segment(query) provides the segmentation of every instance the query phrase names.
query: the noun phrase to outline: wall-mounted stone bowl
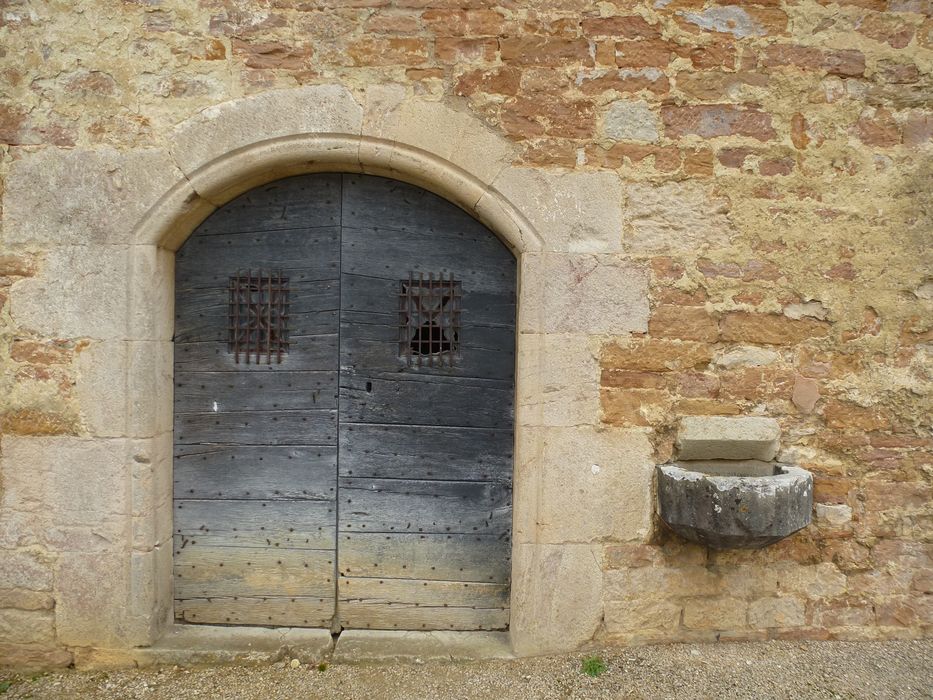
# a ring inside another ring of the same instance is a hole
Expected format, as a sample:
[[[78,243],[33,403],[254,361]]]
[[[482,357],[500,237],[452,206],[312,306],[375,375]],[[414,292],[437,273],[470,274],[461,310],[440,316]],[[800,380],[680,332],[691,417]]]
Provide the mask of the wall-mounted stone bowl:
[[[791,465],[752,460],[739,461],[716,460],[706,462],[696,461],[659,465],[657,469],[659,516],[671,529],[686,539],[717,549],[760,548],[776,542],[810,524],[813,494],[812,475],[806,470]]]

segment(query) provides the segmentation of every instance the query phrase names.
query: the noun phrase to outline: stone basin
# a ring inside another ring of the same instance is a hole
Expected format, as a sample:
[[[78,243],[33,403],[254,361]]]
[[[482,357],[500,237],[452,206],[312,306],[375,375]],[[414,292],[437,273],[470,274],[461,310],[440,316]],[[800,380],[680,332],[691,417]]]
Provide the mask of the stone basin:
[[[669,527],[684,538],[716,549],[759,548],[772,544],[807,526],[811,518],[813,491],[812,475],[807,471],[793,465],[753,460],[713,460],[667,464],[657,466],[659,516]]]

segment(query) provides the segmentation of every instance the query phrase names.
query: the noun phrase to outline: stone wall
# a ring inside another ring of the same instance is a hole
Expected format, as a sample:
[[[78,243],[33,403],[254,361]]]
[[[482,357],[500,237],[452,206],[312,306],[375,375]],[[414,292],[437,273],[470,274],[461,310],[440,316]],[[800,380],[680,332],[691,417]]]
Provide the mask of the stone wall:
[[[257,140],[309,133],[347,133],[373,140],[370,163],[398,144],[379,173],[415,173],[406,163],[424,151],[466,173],[471,185],[435,187],[483,218],[501,200],[515,207],[515,232],[490,224],[522,253],[514,616],[524,653],[559,650],[587,642],[788,637],[890,637],[929,634],[933,620],[933,455],[930,346],[933,321],[933,8],[928,0],[758,0],[733,4],[703,0],[483,2],[479,0],[5,0],[0,12],[0,661],[30,665],[67,664],[88,648],[149,645],[169,620],[171,402],[171,250],[211,208],[248,183],[221,185],[208,164]],[[813,470],[816,481],[815,523],[801,534],[758,553],[715,553],[675,540],[653,518],[650,466],[669,457],[676,418],[704,414],[773,416],[783,424],[783,458]],[[174,205],[173,240],[140,243],[152,210]],[[364,143],[348,150],[358,168]],[[292,161],[279,175],[312,167]]]

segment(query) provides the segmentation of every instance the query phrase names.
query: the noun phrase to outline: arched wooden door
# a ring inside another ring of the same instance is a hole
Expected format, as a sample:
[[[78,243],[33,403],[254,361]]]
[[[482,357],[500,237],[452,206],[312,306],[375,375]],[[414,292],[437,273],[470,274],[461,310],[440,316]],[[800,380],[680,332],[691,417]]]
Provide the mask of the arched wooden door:
[[[285,179],[250,191],[218,210],[196,230],[176,255],[174,529],[175,619],[196,623],[388,629],[502,629],[508,626],[511,522],[515,307],[515,259],[494,234],[449,202],[413,186],[373,176],[322,174]]]

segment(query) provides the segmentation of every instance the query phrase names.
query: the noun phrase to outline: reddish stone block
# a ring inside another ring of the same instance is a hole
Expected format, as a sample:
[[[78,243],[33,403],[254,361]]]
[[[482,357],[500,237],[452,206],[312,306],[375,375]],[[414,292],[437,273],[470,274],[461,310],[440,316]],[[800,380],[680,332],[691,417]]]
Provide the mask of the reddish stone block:
[[[660,37],[660,30],[654,25],[650,24],[640,16],[634,15],[630,16],[616,16],[584,19],[582,23],[583,35],[591,37],[610,37],[620,39],[656,39]]]
[[[589,43],[583,39],[566,39],[541,36],[527,35],[522,37],[501,39],[499,43],[502,60],[507,63],[518,65],[546,65],[555,66],[570,63],[579,63],[590,64],[592,60],[589,53]]]
[[[508,95],[516,95],[520,87],[520,79],[521,75],[518,69],[506,66],[502,66],[497,68],[485,70],[481,69],[471,71],[460,76],[457,85],[456,91],[458,95],[471,95],[478,92]]]
[[[438,37],[435,41],[435,57],[440,63],[454,64],[489,63],[495,60],[498,47],[498,43],[495,39],[484,38]]]
[[[883,108],[878,109],[869,109],[862,113],[856,125],[856,131],[860,140],[867,145],[882,147],[892,147],[901,143],[902,139],[900,128],[890,112]]]
[[[629,68],[636,68],[649,67],[664,68],[668,66],[671,61],[678,46],[670,42],[658,39],[650,40],[628,40],[617,42],[615,46],[615,62],[618,67]]]
[[[649,323],[649,334],[654,337],[671,338],[707,342],[716,342],[719,334],[718,319],[708,313],[704,309],[696,307],[660,306],[653,310]]]
[[[347,48],[347,54],[355,66],[377,65],[396,65],[417,66],[425,64],[428,60],[430,55],[429,41],[421,38],[363,37],[351,43]]]
[[[498,36],[503,33],[505,25],[505,19],[500,13],[492,9],[428,9],[420,15],[427,29],[439,35],[452,36]]]
[[[707,105],[703,106],[662,106],[661,114],[667,136],[674,139],[689,135],[696,135],[706,138],[737,135],[747,136],[763,142],[775,138],[776,133],[771,124],[771,115],[752,107],[743,108],[732,105]]]
[[[712,359],[712,349],[708,344],[688,341],[653,339],[640,339],[625,347],[615,344],[607,345],[603,352],[602,363],[604,367],[619,369],[631,369],[652,372],[662,372],[675,371],[692,368],[705,368]]]
[[[310,45],[304,46],[290,45],[275,41],[259,42],[245,41],[234,37],[231,42],[234,56],[242,59],[246,66],[256,69],[306,70],[310,68],[313,49]]]

